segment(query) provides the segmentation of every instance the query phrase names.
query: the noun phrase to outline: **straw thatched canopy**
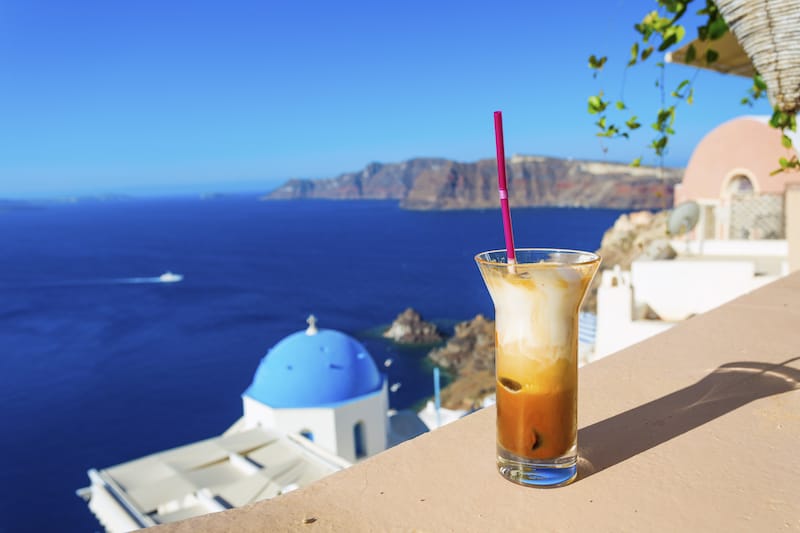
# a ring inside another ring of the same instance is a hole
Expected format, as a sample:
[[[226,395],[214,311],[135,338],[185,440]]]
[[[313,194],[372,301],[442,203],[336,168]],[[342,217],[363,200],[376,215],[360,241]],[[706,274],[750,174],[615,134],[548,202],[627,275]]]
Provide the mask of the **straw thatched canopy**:
[[[706,41],[696,40],[672,52],[668,53],[666,58],[667,62],[686,64],[719,72],[747,77],[752,77],[755,73],[752,62],[747,54],[732,33],[728,32],[718,40],[712,41]],[[707,49],[712,49],[719,53],[719,59],[711,65],[706,64],[705,57]],[[687,54],[690,46],[694,47],[696,51],[696,58],[691,62],[686,61]]]
[[[757,71],[766,83],[771,104],[786,113],[797,113],[800,109],[800,0],[715,0],[735,39],[724,38],[709,45],[720,53],[720,59],[709,68],[723,72],[745,75],[748,71],[740,52],[735,45],[737,41],[752,65],[750,72]],[[698,57],[702,59],[709,44],[694,42]],[[688,46],[671,55],[673,62],[685,56]]]

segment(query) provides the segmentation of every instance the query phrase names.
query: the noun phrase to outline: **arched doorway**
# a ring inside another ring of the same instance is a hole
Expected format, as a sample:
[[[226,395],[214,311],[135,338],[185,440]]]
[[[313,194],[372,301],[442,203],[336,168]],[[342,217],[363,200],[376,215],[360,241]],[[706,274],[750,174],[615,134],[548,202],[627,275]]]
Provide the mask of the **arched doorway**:
[[[364,425],[363,421],[359,421],[354,425],[353,430],[354,447],[355,455],[356,459],[360,459],[366,457],[367,453],[366,443],[365,442]]]

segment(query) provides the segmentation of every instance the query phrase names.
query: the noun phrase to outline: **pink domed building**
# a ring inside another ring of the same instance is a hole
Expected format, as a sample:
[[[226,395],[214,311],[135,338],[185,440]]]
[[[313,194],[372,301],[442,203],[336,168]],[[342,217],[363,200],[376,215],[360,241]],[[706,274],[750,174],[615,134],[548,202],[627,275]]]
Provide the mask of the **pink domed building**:
[[[692,200],[701,206],[700,222],[694,236],[703,239],[785,239],[785,217],[784,194],[788,186],[794,183],[800,184],[800,173],[793,171],[770,174],[778,168],[780,157],[790,158],[797,153],[782,146],[780,131],[770,127],[766,116],[743,116],[724,123],[707,134],[696,147],[690,159],[682,183],[675,188],[675,205]],[[790,132],[795,148],[800,144],[800,135]]]

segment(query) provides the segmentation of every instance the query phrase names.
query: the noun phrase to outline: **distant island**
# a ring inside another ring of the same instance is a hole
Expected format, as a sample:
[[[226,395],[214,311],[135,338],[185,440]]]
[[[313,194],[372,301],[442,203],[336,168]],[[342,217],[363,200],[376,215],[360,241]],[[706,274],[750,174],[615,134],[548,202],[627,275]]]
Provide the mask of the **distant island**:
[[[325,179],[291,179],[262,198],[266,200],[311,199],[399,199],[401,207],[412,210],[444,210],[497,208],[496,160],[488,159],[467,163],[438,158],[417,158],[398,163],[371,163],[362,170]],[[673,204],[673,186],[681,180],[684,169],[647,167],[637,167],[616,163],[531,156],[513,156],[506,161],[512,207],[538,207],[542,206],[632,209],[662,209]]]

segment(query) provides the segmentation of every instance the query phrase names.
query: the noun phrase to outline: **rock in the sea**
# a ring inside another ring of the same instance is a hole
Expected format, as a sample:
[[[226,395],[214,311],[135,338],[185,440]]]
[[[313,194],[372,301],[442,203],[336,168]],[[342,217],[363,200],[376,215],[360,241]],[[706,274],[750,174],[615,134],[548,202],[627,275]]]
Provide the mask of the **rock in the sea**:
[[[428,357],[436,364],[461,375],[472,373],[485,370],[494,371],[495,346],[494,321],[486,319],[483,315],[477,315],[473,320],[462,322],[456,325],[454,336],[448,340],[444,346],[431,351]]]
[[[412,308],[408,308],[397,317],[388,330],[383,333],[383,337],[390,338],[396,342],[406,344],[430,344],[440,342],[442,338],[435,325],[431,323],[423,321],[419,313]]]

